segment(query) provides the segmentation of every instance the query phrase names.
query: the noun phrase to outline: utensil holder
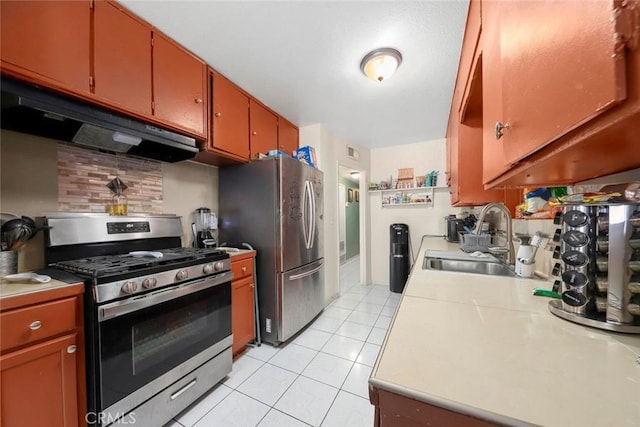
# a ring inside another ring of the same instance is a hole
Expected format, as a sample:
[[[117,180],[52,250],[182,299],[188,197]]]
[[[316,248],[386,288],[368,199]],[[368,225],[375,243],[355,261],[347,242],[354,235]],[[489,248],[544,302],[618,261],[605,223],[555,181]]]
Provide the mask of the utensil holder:
[[[17,273],[18,265],[18,251],[0,251],[0,276],[4,277],[8,275]]]

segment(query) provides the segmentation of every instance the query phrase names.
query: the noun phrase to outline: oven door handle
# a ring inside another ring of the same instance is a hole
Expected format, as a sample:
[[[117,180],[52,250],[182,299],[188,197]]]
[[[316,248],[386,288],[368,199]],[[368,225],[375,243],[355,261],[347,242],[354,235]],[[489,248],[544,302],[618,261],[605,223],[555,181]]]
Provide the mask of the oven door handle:
[[[181,297],[206,289],[232,281],[233,276],[232,272],[228,271],[212,276],[170,287],[161,289],[150,293],[128,299],[107,304],[98,308],[98,321],[100,322],[115,318],[154,305]]]

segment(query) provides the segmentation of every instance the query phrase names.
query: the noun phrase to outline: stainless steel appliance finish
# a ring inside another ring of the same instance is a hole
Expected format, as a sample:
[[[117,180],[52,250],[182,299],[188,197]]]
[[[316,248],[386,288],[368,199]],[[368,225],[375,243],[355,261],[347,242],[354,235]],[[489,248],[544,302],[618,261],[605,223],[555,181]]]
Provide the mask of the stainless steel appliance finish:
[[[136,239],[154,239],[166,237],[180,237],[182,233],[181,218],[174,215],[140,215],[116,216],[100,213],[45,213],[47,224],[52,230],[48,235],[47,246],[53,247],[101,242],[128,241]]]
[[[549,304],[550,311],[562,318],[597,328],[627,333],[640,333],[640,314],[636,309],[640,287],[634,285],[640,282],[640,269],[634,267],[640,263],[640,251],[635,243],[640,237],[640,203],[604,203],[588,205],[568,205],[563,208],[561,238],[562,280],[562,302],[555,301]]]
[[[49,226],[46,253],[47,260],[56,268],[70,272],[85,280],[85,322],[88,414],[103,414],[87,420],[93,425],[106,426],[136,418],[136,425],[154,427],[165,423],[231,372],[231,274],[229,255],[217,249],[180,248],[182,230],[178,216],[146,216],[112,217],[100,214],[70,215],[47,216],[42,220]]]
[[[456,218],[445,217],[445,231],[446,229],[445,240],[452,242],[460,242],[459,233],[464,232],[464,220]]]
[[[594,291],[596,287],[595,268],[595,261],[597,206],[573,206],[565,208],[563,214],[563,229],[561,249],[565,263],[565,267],[562,277],[562,307],[567,312],[584,315],[595,306]]]
[[[117,153],[126,153],[168,162],[175,162],[193,158],[199,151],[193,138],[137,121],[41,88],[3,77],[1,82],[2,94],[2,127],[16,131],[69,142]]]
[[[265,159],[238,166],[221,168],[219,173],[220,193],[219,205],[220,215],[220,241],[230,244],[248,242],[257,250],[257,283],[260,313],[260,329],[263,340],[276,345],[287,340],[311,321],[325,307],[323,243],[323,172],[290,158],[279,157]]]

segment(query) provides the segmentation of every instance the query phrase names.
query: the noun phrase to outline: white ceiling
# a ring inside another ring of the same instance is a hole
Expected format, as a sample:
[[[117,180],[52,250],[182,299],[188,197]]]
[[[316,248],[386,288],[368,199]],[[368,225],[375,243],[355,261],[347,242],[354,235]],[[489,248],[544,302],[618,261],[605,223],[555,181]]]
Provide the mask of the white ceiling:
[[[379,147],[444,138],[457,68],[469,0],[391,1],[216,1],[165,1],[119,0],[128,8],[173,38],[238,85],[299,127],[321,123],[334,133],[357,145]],[[359,63],[366,52],[385,46],[397,48],[403,54],[403,63],[394,76],[381,84],[370,81],[360,72]]]

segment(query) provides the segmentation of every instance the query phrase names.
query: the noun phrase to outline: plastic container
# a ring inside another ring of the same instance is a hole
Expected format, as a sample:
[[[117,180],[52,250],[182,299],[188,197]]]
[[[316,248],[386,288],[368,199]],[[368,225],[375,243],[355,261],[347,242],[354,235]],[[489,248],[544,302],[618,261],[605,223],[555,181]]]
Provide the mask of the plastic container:
[[[474,251],[488,252],[488,247],[491,246],[491,240],[492,236],[489,234],[481,234],[479,235],[459,232],[461,247],[461,249],[466,252],[476,252]]]

